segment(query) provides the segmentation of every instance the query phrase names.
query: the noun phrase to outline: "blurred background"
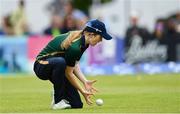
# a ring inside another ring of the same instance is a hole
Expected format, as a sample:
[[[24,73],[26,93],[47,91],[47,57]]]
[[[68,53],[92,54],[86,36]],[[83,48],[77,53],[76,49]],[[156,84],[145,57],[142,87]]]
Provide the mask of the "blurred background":
[[[149,74],[166,73],[180,73],[180,0],[85,0],[87,1],[81,0],[0,0],[0,74],[17,73],[33,73],[32,67],[36,57],[40,50],[51,40],[56,36],[70,31],[83,29],[84,24],[90,19],[97,18],[102,21],[107,25],[108,32],[113,35],[113,40],[104,42],[94,47],[90,47],[84,54],[80,61],[81,67],[84,73],[89,75],[122,74],[128,74],[145,73]]]

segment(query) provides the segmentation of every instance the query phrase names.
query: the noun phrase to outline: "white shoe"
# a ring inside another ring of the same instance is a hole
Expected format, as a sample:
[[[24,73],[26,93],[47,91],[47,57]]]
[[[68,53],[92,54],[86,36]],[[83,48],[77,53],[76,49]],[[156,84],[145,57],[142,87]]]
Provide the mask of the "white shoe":
[[[67,103],[69,103],[67,100],[63,99],[58,103],[53,105],[52,108],[52,109],[56,110],[57,109],[67,109],[71,108],[71,105]]]

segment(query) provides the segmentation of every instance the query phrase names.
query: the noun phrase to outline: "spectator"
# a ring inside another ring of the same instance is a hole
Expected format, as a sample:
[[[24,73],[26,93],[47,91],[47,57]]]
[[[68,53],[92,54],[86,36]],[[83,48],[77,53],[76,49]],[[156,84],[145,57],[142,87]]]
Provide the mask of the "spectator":
[[[167,31],[166,36],[167,44],[168,48],[167,53],[168,56],[167,61],[176,61],[177,59],[177,50],[176,50],[179,38],[180,38],[180,34],[176,31],[176,23],[175,19],[171,18],[169,18],[167,24]]]
[[[73,5],[72,1],[67,1],[64,6],[64,9],[65,15],[72,15],[75,20],[76,18],[77,22],[76,25],[77,23],[77,27],[78,29],[82,29],[82,28],[87,21],[88,19],[86,15],[81,11],[77,9],[74,8]]]
[[[125,45],[127,50],[129,47],[130,47],[134,36],[139,36],[142,40],[144,46],[151,37],[150,33],[148,32],[146,28],[141,27],[138,25],[139,17],[137,13],[138,12],[132,12],[130,19],[131,26],[127,29],[125,39]]]
[[[65,0],[53,0],[52,2],[51,0],[51,4],[50,2],[47,7],[47,11],[50,11],[50,13],[55,14],[53,13],[61,15],[64,14],[63,8]]]
[[[11,18],[11,22],[13,26],[15,31],[15,35],[20,35],[29,34],[29,32],[27,22],[25,11],[25,4],[24,0],[20,0],[19,3],[18,7],[12,14]]]
[[[166,20],[164,19],[158,19],[156,22],[154,30],[152,37],[157,40],[158,40],[160,44],[164,44],[165,43],[165,39],[166,25],[165,26]]]
[[[88,18],[81,10],[77,9],[74,8],[72,0],[54,0],[48,7],[49,10],[53,13],[59,14],[61,17],[66,18],[67,15],[72,15],[73,17],[76,21],[76,25],[77,29],[84,29],[81,27],[83,27],[86,22],[87,22]]]
[[[62,31],[64,32],[62,33],[65,33],[76,29],[76,21],[73,17],[72,15],[66,15],[64,19],[64,27]]]
[[[4,17],[2,21],[2,34],[5,35],[14,35],[15,34],[12,23],[11,23],[10,19],[10,15],[8,15]]]
[[[51,25],[47,28],[44,30],[44,34],[46,35],[50,35],[55,36],[60,35],[62,33],[63,23],[63,19],[57,14],[53,14],[52,18],[51,19]]]

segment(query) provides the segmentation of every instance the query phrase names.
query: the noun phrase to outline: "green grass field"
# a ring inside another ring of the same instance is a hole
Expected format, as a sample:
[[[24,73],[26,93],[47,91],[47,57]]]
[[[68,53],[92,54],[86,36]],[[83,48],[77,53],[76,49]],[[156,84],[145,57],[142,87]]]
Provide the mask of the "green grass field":
[[[0,113],[6,112],[10,113],[15,112],[22,113],[28,112],[45,113],[43,112],[50,113],[129,113],[127,112],[138,113],[180,113],[180,74],[143,75],[127,76],[102,76],[88,77],[88,79],[96,79],[99,81],[95,85],[100,91],[95,95],[94,99],[101,98],[105,101],[103,106],[96,106],[94,103],[92,106],[88,106],[85,104],[83,109],[58,110],[53,110],[50,108],[51,96],[51,86],[50,82],[46,81],[42,81],[32,75],[19,74],[15,76],[12,75],[8,76],[0,76]]]

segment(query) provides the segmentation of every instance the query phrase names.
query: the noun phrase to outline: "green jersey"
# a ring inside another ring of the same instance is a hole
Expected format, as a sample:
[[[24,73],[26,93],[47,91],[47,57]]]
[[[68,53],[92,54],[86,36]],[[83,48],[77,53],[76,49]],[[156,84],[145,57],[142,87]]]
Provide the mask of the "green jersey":
[[[65,49],[61,47],[61,43],[70,35],[70,32],[68,32],[68,33],[60,35],[56,37],[48,43],[46,47],[40,52],[36,58],[36,60],[42,60],[53,57],[63,57],[65,60],[67,65],[70,66],[75,66],[76,61],[79,61],[83,53],[87,48],[89,46],[85,46],[85,38],[83,37],[79,37],[77,40],[73,41],[71,45],[66,49]]]

